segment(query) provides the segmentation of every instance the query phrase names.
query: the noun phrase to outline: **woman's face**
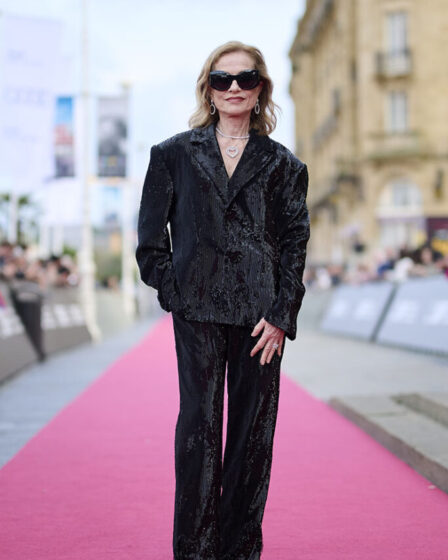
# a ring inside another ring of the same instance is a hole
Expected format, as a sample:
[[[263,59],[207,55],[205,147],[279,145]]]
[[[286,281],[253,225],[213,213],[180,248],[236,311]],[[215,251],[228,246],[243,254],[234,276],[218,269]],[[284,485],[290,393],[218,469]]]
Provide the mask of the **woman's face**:
[[[236,81],[234,79],[228,91],[219,91],[208,86],[209,94],[221,116],[225,115],[230,117],[241,116],[245,115],[249,116],[256,103],[258,97],[263,86],[262,80],[257,87],[251,90],[242,90]],[[247,53],[243,51],[237,51],[220,56],[213,70],[220,70],[235,75],[244,70],[251,70],[255,68],[254,62],[251,56]]]

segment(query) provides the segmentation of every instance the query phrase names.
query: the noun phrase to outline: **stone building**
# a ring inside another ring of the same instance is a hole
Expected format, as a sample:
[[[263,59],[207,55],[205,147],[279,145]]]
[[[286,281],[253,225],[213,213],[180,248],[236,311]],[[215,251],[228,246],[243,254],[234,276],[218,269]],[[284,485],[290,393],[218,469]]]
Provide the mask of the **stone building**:
[[[345,262],[362,258],[371,259],[378,248],[408,246],[414,249],[427,239],[435,249],[448,254],[448,0],[307,0],[305,13],[298,23],[297,33],[289,53],[292,64],[290,91],[295,107],[296,154],[308,165],[310,177],[308,201],[311,217],[310,254],[312,261],[322,263]]]

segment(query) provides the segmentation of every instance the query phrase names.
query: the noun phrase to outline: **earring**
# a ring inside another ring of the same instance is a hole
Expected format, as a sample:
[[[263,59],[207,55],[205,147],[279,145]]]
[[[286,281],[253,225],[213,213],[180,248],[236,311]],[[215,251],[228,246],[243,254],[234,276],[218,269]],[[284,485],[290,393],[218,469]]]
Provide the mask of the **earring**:
[[[255,105],[254,110],[255,114],[257,114],[257,116],[260,112],[260,106],[258,98],[257,101]]]
[[[214,104],[213,100],[210,100],[210,114],[213,115],[216,113],[216,106]]]

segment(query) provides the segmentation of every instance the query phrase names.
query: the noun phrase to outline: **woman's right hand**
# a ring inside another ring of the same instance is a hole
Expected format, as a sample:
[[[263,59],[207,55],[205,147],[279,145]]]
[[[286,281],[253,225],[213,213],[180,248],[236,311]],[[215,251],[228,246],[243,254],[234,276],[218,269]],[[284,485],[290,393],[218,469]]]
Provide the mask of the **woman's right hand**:
[[[261,365],[263,365],[270,362],[274,354],[276,349],[273,345],[278,344],[277,352],[279,356],[281,356],[285,333],[282,329],[271,324],[262,317],[261,319],[254,328],[251,334],[252,336],[256,336],[264,329],[263,333],[257,343],[250,352],[250,356],[252,357],[260,350],[264,348],[260,361]]]

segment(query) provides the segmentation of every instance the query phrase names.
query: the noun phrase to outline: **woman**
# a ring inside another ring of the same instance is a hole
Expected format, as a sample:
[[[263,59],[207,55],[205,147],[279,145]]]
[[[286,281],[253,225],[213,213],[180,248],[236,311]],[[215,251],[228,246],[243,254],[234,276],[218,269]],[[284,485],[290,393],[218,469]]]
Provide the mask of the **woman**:
[[[308,184],[307,167],[285,147],[269,138],[276,122],[271,83],[261,51],[239,42],[229,42],[215,49],[205,62],[197,83],[198,108],[190,120],[190,129],[153,146],[141,200],[136,256],[143,282],[157,289],[161,308],[172,312],[179,374],[180,407],[175,436],[175,466],[176,482],[173,543],[175,560],[259,560],[263,544],[261,527],[268,490],[279,395],[279,378],[285,335],[293,341],[296,336],[296,321],[305,290],[302,280],[310,229],[306,200]],[[228,418],[224,459],[222,463],[223,398],[226,367],[228,394]]]

